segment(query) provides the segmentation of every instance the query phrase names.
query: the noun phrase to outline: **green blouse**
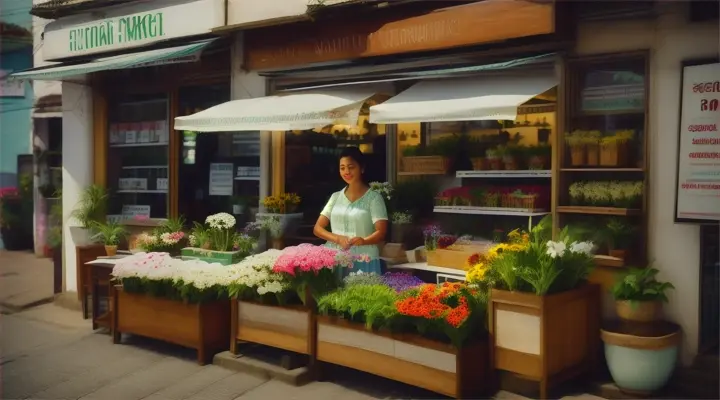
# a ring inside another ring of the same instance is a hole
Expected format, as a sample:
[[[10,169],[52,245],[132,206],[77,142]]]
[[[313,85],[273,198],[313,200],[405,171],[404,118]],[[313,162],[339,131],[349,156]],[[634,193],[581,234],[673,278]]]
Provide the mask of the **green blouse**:
[[[357,237],[365,238],[375,232],[375,223],[381,220],[388,220],[387,211],[384,200],[380,194],[372,190],[368,190],[363,196],[353,202],[348,199],[344,189],[333,194],[320,214],[329,219],[332,233],[352,238]],[[366,254],[373,260],[379,258],[379,247],[376,245],[352,246],[350,251],[355,254]],[[328,247],[339,248],[335,243],[328,243]]]

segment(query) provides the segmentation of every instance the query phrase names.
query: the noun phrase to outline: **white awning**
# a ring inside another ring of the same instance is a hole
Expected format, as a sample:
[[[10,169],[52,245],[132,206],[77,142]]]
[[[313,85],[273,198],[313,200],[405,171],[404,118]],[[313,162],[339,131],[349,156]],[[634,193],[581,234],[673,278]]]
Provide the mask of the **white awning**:
[[[123,54],[115,56],[99,58],[86,63],[72,64],[63,64],[36,68],[11,74],[11,79],[48,80],[54,80],[96,72],[110,70],[145,67],[177,63],[198,61],[203,49],[213,41],[211,39],[180,46]]]
[[[533,72],[495,74],[485,75],[480,77],[433,80],[419,82],[403,92],[383,103],[370,107],[370,123],[382,124],[417,122],[488,120],[515,120],[518,106],[557,85],[558,81],[553,70],[542,69]]]
[[[372,87],[359,87],[302,92],[294,92],[278,95],[248,99],[235,100],[218,105],[192,115],[175,118],[174,129],[207,132],[232,131],[278,131],[311,129],[333,124],[355,125],[364,102],[376,94],[383,93],[376,85]]]

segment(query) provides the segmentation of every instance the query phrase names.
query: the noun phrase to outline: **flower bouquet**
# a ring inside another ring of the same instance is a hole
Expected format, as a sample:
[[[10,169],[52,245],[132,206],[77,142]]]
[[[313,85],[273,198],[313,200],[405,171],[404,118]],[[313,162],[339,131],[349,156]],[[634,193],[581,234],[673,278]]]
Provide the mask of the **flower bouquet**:
[[[190,247],[183,248],[181,253],[184,258],[195,259],[227,265],[235,263],[252,253],[256,247],[257,241],[247,234],[235,232],[236,219],[232,215],[225,213],[219,213],[207,217],[205,223],[207,227],[196,222],[189,238]]]
[[[169,219],[156,229],[149,233],[142,233],[135,238],[135,247],[147,253],[164,252],[174,256],[180,254],[180,250],[187,244],[187,237],[183,229],[185,221],[183,217],[175,219]]]
[[[286,275],[276,273],[272,271],[273,266],[282,252],[274,248],[261,253],[249,256],[238,263],[229,266],[230,282],[228,293],[231,297],[243,301],[252,301],[265,304],[274,304],[283,305],[288,302],[288,294],[292,292]]]

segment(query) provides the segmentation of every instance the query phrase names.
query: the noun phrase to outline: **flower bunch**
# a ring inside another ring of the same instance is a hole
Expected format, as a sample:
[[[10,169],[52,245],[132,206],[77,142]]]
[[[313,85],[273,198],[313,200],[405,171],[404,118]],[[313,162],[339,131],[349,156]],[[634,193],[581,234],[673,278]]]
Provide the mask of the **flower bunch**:
[[[142,233],[135,238],[135,245],[145,252],[167,252],[173,255],[179,254],[180,250],[185,244],[187,240],[187,235],[182,231],[185,221],[183,217],[173,219],[168,219],[150,233]]]
[[[575,182],[568,187],[571,205],[606,206],[632,208],[639,206],[644,192],[644,186],[642,181],[589,181],[585,182]]]
[[[382,279],[380,276],[373,273],[368,273],[361,271],[353,272],[343,279],[346,286],[357,285],[378,285],[383,283]]]
[[[230,296],[245,300],[265,301],[269,300],[264,295],[270,295],[280,304],[285,303],[285,297],[281,295],[290,289],[290,285],[285,275],[279,274],[272,271],[273,266],[281,254],[280,250],[271,249],[267,251],[247,257],[239,263],[229,266],[231,281],[228,291]]]
[[[445,249],[453,245],[457,241],[457,237],[452,235],[442,235],[438,238],[437,243],[437,248],[440,249]]]
[[[235,217],[227,213],[216,213],[218,214],[211,215],[207,217],[205,222],[211,229],[218,230],[229,230],[235,227],[236,223]]]
[[[423,229],[424,242],[426,250],[430,251],[435,250],[438,246],[438,240],[442,233],[441,229],[436,225],[431,225]]]
[[[391,220],[393,224],[399,224],[397,225],[406,224],[411,224],[413,220],[413,217],[411,213],[405,212],[394,212],[391,216]]]
[[[298,206],[301,201],[301,197],[294,193],[283,193],[276,196],[268,196],[263,199],[262,203],[268,213],[277,213],[281,214],[290,213]]]
[[[240,251],[246,254],[250,254],[256,245],[256,240],[248,235],[239,233],[235,231],[236,223],[235,217],[227,213],[218,213],[207,217],[205,221],[205,226],[197,222],[194,223],[194,227],[189,236],[189,242],[190,246],[204,249],[224,252],[227,251]]]
[[[409,322],[415,325],[419,331],[426,330],[430,335],[447,336],[455,346],[460,347],[468,338],[472,330],[482,327],[487,301],[481,291],[475,290],[462,283],[452,283],[446,282],[440,285],[427,284],[408,291],[395,303],[399,314],[408,317]]]
[[[419,286],[423,285],[426,283],[418,278],[410,274],[401,272],[397,273],[388,272],[381,276],[381,282],[395,290],[397,292],[402,292],[409,289]]]
[[[185,238],[185,233],[181,231],[176,232],[165,232],[160,235],[160,241],[164,244],[168,246],[173,246],[177,244]]]
[[[392,185],[388,182],[371,182],[369,185],[371,190],[377,192],[387,201],[391,200],[394,189]]]

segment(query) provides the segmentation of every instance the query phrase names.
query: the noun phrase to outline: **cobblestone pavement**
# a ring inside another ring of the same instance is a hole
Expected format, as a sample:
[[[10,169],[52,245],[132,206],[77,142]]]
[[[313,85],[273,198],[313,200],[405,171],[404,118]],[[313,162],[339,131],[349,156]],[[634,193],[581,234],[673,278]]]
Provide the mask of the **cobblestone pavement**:
[[[122,345],[112,345],[109,335],[102,333],[90,333],[90,323],[81,319],[78,312],[47,304],[14,314],[0,316],[0,398],[7,400],[34,399],[135,400],[217,400],[318,399],[351,400],[405,398],[441,398],[439,395],[363,373],[342,369],[334,371],[332,381],[312,383],[299,387],[221,368],[213,365],[199,366],[194,362],[195,352],[159,342],[135,337],[125,337]],[[495,398],[509,400],[522,400],[524,397],[501,391]]]

